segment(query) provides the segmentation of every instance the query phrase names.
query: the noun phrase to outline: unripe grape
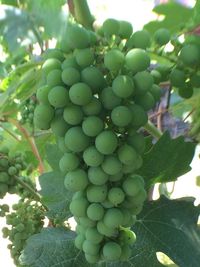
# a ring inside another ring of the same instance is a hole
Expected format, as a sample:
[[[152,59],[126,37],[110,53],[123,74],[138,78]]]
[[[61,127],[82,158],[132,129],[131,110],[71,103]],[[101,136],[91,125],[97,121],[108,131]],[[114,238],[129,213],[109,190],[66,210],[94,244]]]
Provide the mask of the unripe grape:
[[[51,128],[53,133],[57,136],[63,137],[68,129],[69,129],[69,126],[65,121],[62,116],[58,115],[56,116],[55,116],[51,122]]]
[[[98,255],[100,250],[100,246],[99,244],[95,244],[92,242],[88,240],[85,240],[83,243],[83,250],[86,254],[93,255]]]
[[[86,216],[86,212],[89,205],[89,201],[88,203],[87,199],[83,198],[76,198],[78,199],[73,199],[70,204],[69,208],[71,212],[74,216],[81,217],[82,217]]]
[[[103,162],[104,156],[97,150],[95,146],[91,146],[89,147],[85,150],[83,154],[83,158],[86,164],[89,166],[97,167],[98,166]]]
[[[77,235],[74,242],[76,247],[77,248],[81,250],[83,245],[83,243],[85,240],[85,239],[84,235],[80,234],[78,235]]]
[[[87,217],[80,217],[79,220],[80,220],[80,224],[86,228],[90,227],[94,227],[96,224],[96,222],[92,220]]]
[[[104,245],[103,250],[103,255],[105,259],[106,260],[111,261],[118,260],[121,256],[122,251],[120,245],[115,242],[110,242],[112,241],[108,242]]]
[[[89,185],[87,189],[87,197],[88,201],[93,202],[102,202],[106,199],[107,195],[107,186],[105,185],[99,185],[101,186],[93,185]]]
[[[60,160],[59,163],[60,170],[65,174],[70,171],[75,170],[79,165],[79,160],[77,156],[73,153],[65,153]]]
[[[109,69],[111,71],[116,72],[114,71],[119,71],[123,66],[125,59],[124,60],[124,55],[121,51],[116,49],[113,49],[109,51],[105,54],[104,59],[104,63],[105,67]]]
[[[64,87],[60,86],[56,86],[51,89],[48,95],[48,99],[50,104],[54,107],[57,108],[61,108],[66,106],[69,102],[69,94],[68,90]]]
[[[136,132],[132,134],[127,138],[127,143],[132,146],[133,146],[136,151],[141,154],[145,151],[145,139],[143,135],[139,133]]]
[[[66,145],[71,151],[76,152],[80,152],[85,150],[89,145],[90,141],[89,137],[84,134],[81,127],[76,126],[69,129],[65,135],[65,143]]]
[[[133,33],[133,34],[127,42],[127,47],[132,48],[138,48],[145,49],[151,45],[151,40],[149,32],[145,30],[139,30],[141,31],[137,31]]]
[[[111,208],[107,210],[106,210],[103,220],[104,224],[108,227],[113,228],[118,227],[122,224],[123,220],[123,215],[120,209],[116,208]]]
[[[196,65],[199,64],[200,60],[200,53],[199,49],[196,45],[192,44],[187,44],[185,45],[184,45],[180,52],[179,58],[185,65],[190,66]]]
[[[110,228],[105,225],[103,221],[99,221],[97,224],[97,229],[99,233],[108,237],[114,237],[117,233],[116,229],[114,228]]]
[[[54,58],[59,60],[62,61],[64,60],[64,56],[62,51],[59,49],[56,48],[52,49],[48,49],[44,52],[43,57],[45,59]]]
[[[66,122],[71,125],[77,125],[81,123],[83,119],[83,113],[81,107],[76,105],[71,104],[66,107],[65,108],[63,113],[63,117]]]
[[[138,128],[146,124],[148,120],[148,117],[146,113],[142,107],[138,105],[134,104],[132,105],[129,106],[129,107],[131,111],[132,115],[132,122],[131,122],[134,127],[138,127]]]
[[[145,94],[152,86],[154,81],[152,76],[149,72],[145,71],[137,73],[134,77],[134,81],[136,89],[136,94],[141,95]]]
[[[132,115],[130,109],[128,107],[124,106],[118,106],[113,109],[111,113],[111,117],[113,124],[119,127],[124,127],[129,125],[132,119]]]
[[[124,191],[125,191],[126,194],[130,196],[134,196],[138,194],[138,193],[141,189],[142,188],[144,187],[144,183],[142,177],[138,175],[132,175],[128,177],[127,177],[124,181],[122,186]]]
[[[76,83],[70,88],[69,93],[69,97],[72,102],[73,103],[77,105],[83,106],[84,105],[88,104],[92,99],[92,92],[90,88],[87,84],[83,83]]]
[[[74,56],[72,55],[68,55],[68,57],[63,61],[62,66],[62,70],[64,70],[68,68],[73,68],[77,70],[79,69],[79,67]]]
[[[2,172],[1,170],[0,175],[0,182],[5,183],[3,182],[7,183],[8,182],[10,178],[7,172]]]
[[[155,101],[158,102],[160,99],[162,94],[162,90],[161,89],[158,85],[154,84],[153,85],[149,90],[152,95],[153,96]]]
[[[54,109],[49,105],[40,104],[36,106],[34,113],[34,122],[37,127],[45,125],[45,123],[49,123],[52,119],[54,115]],[[44,128],[42,127],[41,127],[42,129]]]
[[[82,109],[85,115],[89,116],[92,115],[90,116],[94,115],[98,115],[101,111],[102,108],[101,103],[99,99],[95,97],[93,97],[91,101],[86,105],[83,106]]]
[[[200,75],[198,74],[193,74],[190,78],[190,82],[193,87],[199,88],[200,86]]]
[[[104,215],[104,209],[100,203],[93,203],[89,205],[87,209],[87,214],[88,218],[89,218],[94,221],[98,221],[102,219]]]
[[[116,136],[115,133],[109,130],[104,130],[106,131],[102,131],[96,138],[95,141],[95,145],[98,151],[105,155],[112,154],[115,150],[117,147],[117,145],[118,141]]]
[[[140,95],[135,98],[135,103],[139,105],[146,111],[150,110],[151,109],[155,106],[155,102],[154,98],[150,92],[145,93],[144,95],[140,96]]]
[[[128,68],[134,72],[138,72],[146,70],[150,65],[150,59],[147,53],[143,50],[139,48],[135,48],[131,50],[127,53],[127,54],[125,58],[126,64]]]
[[[171,84],[176,87],[181,87],[185,85],[185,81],[186,79],[184,71],[180,70],[176,68],[174,68],[171,72],[169,77],[170,79]]]
[[[118,158],[115,156],[106,156],[101,166],[105,173],[107,173],[109,175],[114,175],[120,172],[122,168],[122,165]]]
[[[67,189],[74,192],[83,190],[87,187],[88,183],[88,178],[86,172],[81,169],[76,169],[76,170],[68,172],[66,176],[65,177],[64,184]]]
[[[134,92],[134,85],[133,81],[129,76],[123,75],[118,75],[113,81],[112,85],[112,89],[115,95],[121,98],[126,98],[131,96]]]
[[[154,69],[150,72],[154,80],[155,85],[156,84],[159,84],[161,81],[162,77],[159,71],[155,69]]]
[[[107,182],[109,177],[107,173],[105,173],[101,167],[90,167],[88,170],[88,178],[91,183],[95,185],[103,185]]]
[[[66,35],[67,37],[67,42],[70,48],[74,49],[75,48],[80,48],[78,49],[87,48],[89,45],[89,35],[87,31],[83,28],[77,25],[72,25],[67,27]]]
[[[103,129],[104,128],[104,124],[102,120],[99,117],[95,116],[91,116],[87,117],[83,122],[82,125],[83,132],[88,136],[94,137],[98,135]]]
[[[165,45],[166,44],[170,41],[170,34],[169,30],[164,28],[161,28],[157,30],[154,34],[154,39],[157,44],[161,46]]]
[[[92,64],[94,60],[94,53],[88,48],[86,49],[77,50],[75,53],[75,57],[78,64],[80,66],[83,68],[87,67],[91,65],[92,65]]]
[[[136,236],[134,232],[128,229],[122,229],[119,234],[119,239],[121,243],[122,241],[122,244],[127,245],[131,245],[135,243],[136,241]]]
[[[131,23],[130,23],[126,21],[119,21],[119,36],[123,39],[128,39],[131,35],[133,31],[133,27],[132,27]]]
[[[48,97],[48,95],[51,89],[48,85],[47,85],[40,87],[37,89],[36,96],[40,103],[41,102],[43,104],[49,104]]]
[[[53,70],[52,70],[48,73],[47,78],[47,85],[50,87],[54,87],[60,85],[62,85],[63,84],[61,76],[62,73],[60,69],[55,69]]]
[[[100,259],[100,256],[98,255],[92,255],[85,253],[85,257],[88,263],[89,262],[91,264],[97,263]]]
[[[131,251],[132,253],[130,246],[129,245],[125,245],[121,247],[122,250],[120,258],[121,261],[127,261],[131,256]]]
[[[108,19],[106,19],[103,24],[102,27],[103,31],[105,36],[108,36],[117,35],[119,31],[120,24],[117,20],[110,18]]]
[[[190,87],[184,86],[186,87],[178,88],[178,94],[183,98],[187,99],[191,97],[192,97],[193,93],[193,88],[188,88]]]
[[[55,69],[60,69],[61,67],[61,63],[58,59],[52,58],[48,59],[47,59],[42,66],[42,69],[47,76],[49,72]]]
[[[127,144],[125,144],[121,146],[118,150],[118,155],[119,159],[123,164],[128,165],[134,165],[134,163],[136,160],[137,156],[138,156],[136,151],[135,151],[133,147]]]
[[[119,105],[120,105],[120,104],[122,100],[122,99],[117,96],[113,91],[112,87],[107,87],[103,89],[100,95],[100,99],[104,108],[110,110],[111,110],[115,107]]]
[[[72,67],[68,67],[63,70],[61,75],[62,79],[62,80],[66,85],[71,86],[79,82],[80,80],[80,74],[78,70],[76,68]]]
[[[108,200],[116,206],[117,205],[123,202],[123,201],[125,197],[125,195],[122,189],[118,187],[114,187],[110,189],[108,193]]]

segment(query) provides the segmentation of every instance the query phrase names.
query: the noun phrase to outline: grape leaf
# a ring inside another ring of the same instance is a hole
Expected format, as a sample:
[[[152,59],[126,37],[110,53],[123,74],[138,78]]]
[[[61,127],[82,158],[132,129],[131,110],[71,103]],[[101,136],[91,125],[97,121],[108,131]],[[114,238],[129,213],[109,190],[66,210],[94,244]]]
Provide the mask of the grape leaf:
[[[196,3],[194,7],[194,11],[193,22],[197,25],[199,25],[200,23],[200,0],[196,0]]]
[[[49,172],[41,175],[39,178],[41,189],[40,193],[42,197],[42,202],[46,205],[48,209],[47,216],[51,219],[59,218],[60,219],[66,219],[72,216],[69,210],[69,206],[71,199],[72,195],[64,186],[64,177],[61,172],[56,171],[50,172]]]
[[[194,11],[190,8],[182,5],[173,1],[168,3],[159,5],[154,8],[153,11],[159,15],[163,15],[164,19],[160,21],[161,20],[152,21],[147,24],[143,27],[151,33],[153,33],[160,28],[166,28],[170,30],[170,32],[176,32],[180,30],[182,26],[188,22],[192,16]]]
[[[53,144],[50,144],[46,145],[46,157],[49,164],[52,168],[54,170],[59,170],[59,163],[61,156],[62,158],[63,153],[59,150],[57,145],[56,144],[52,145]]]
[[[164,265],[151,264],[155,261],[156,256],[156,252],[162,252],[172,259],[179,267],[199,267],[200,251],[199,249],[200,245],[200,229],[197,225],[198,218],[200,211],[200,206],[196,207],[193,204],[193,199],[187,198],[174,200],[170,200],[162,196],[159,200],[146,203],[142,212],[139,216],[138,221],[134,227],[131,227],[137,236],[137,241],[133,247],[132,252],[132,256],[130,260],[133,264],[123,265],[129,267],[133,266],[135,267],[148,266],[155,267]]]
[[[83,255],[80,251],[75,248],[74,243],[75,233],[69,230],[62,228],[46,228],[41,231],[41,233],[33,235],[27,240],[27,244],[25,248],[20,257],[21,265],[27,265],[30,267],[87,267],[91,266],[86,261]]]
[[[144,155],[143,160],[143,164],[140,170],[138,170],[138,173],[143,176],[146,182],[148,187],[153,184],[160,182],[162,183],[176,180],[176,178],[191,170],[190,165],[193,158],[195,149],[195,144],[191,142],[185,142],[183,137],[181,136],[175,139],[171,139],[169,133],[165,132],[162,136],[152,148]]]

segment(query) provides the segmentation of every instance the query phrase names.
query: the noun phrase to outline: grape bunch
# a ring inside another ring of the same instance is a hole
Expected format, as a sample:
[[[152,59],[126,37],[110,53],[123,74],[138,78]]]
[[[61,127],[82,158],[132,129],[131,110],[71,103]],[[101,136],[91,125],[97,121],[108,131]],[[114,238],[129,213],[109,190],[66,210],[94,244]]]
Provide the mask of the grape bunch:
[[[0,217],[5,217],[6,213],[10,212],[8,211],[10,210],[8,205],[7,204],[4,204],[0,205]]]
[[[143,165],[142,155],[145,149],[145,138],[138,130],[146,124],[148,119],[147,112],[155,106],[161,95],[161,90],[150,70],[150,57],[145,50],[149,45],[149,35],[145,30],[133,33],[131,24],[125,21],[119,21],[112,19],[107,19],[96,33],[87,30],[76,24],[69,25],[66,33],[58,48],[46,52],[45,61],[41,69],[45,83],[37,91],[36,96],[39,103],[36,107],[34,113],[34,125],[42,130],[51,128],[56,137],[58,148],[64,153],[59,163],[60,170],[65,176],[64,184],[67,189],[74,193],[70,206],[70,210],[77,222],[75,245],[79,249],[84,251],[88,263],[95,263],[101,260],[111,261],[116,260],[128,260],[131,253],[131,245],[136,241],[136,236],[130,228],[136,220],[136,216],[142,209],[146,196],[144,180],[136,171]]]
[[[21,110],[20,115],[21,113],[21,121],[20,119],[21,124],[25,124],[28,123],[31,127],[33,124],[34,111],[37,103],[36,102],[36,96],[34,95],[32,96],[26,100],[21,104]]]
[[[8,226],[2,229],[3,235],[4,238],[8,238],[12,243],[7,246],[10,250],[11,255],[16,265],[19,266],[19,256],[25,245],[26,240],[32,235],[40,232],[43,226],[44,215],[44,211],[42,207],[38,202],[27,199],[25,200],[21,200],[16,204],[12,206],[13,211],[9,213],[6,213],[6,222]]]
[[[20,152],[18,152],[11,156],[9,153],[9,149],[5,148],[7,147],[2,147],[0,150],[0,198],[3,198],[6,194],[7,192],[13,194],[11,193],[16,193],[17,189],[16,188],[17,180],[16,182],[15,176],[19,176],[20,172],[26,169],[27,165],[23,156]]]

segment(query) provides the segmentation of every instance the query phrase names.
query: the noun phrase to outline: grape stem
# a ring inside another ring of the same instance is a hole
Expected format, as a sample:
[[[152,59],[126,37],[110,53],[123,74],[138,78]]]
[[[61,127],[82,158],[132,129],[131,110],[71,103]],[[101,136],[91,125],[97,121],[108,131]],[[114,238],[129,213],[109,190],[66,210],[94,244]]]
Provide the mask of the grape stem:
[[[93,30],[93,26],[94,18],[91,13],[88,5],[87,0],[68,0],[68,4],[69,10],[71,14],[77,22],[84,26],[84,27],[88,29]]]
[[[157,139],[159,139],[162,135],[163,133],[157,128],[155,126],[151,121],[148,121],[146,125],[142,127],[144,128],[144,129],[154,137]]]
[[[29,135],[28,131],[22,126],[19,124],[17,120],[10,118],[8,118],[7,121],[15,125],[18,129],[24,136],[30,145],[33,152],[33,153],[38,160],[39,162],[39,168],[38,166],[40,174],[42,174],[44,171],[44,166],[40,155],[37,147],[35,141],[35,139]]]

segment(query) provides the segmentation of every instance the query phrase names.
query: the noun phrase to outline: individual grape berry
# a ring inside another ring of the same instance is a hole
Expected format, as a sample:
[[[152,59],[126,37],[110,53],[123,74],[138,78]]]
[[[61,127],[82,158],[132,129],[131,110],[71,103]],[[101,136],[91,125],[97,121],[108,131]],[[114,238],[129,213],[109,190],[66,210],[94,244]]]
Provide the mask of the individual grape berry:
[[[193,87],[199,88],[200,86],[200,75],[198,74],[193,74],[190,78],[190,82]]]
[[[107,227],[101,219],[100,221],[98,221],[97,225],[97,229],[99,233],[106,236],[107,237],[112,237],[116,236],[117,232],[118,231],[114,228]]]
[[[75,52],[76,63],[77,62],[80,67],[84,68],[90,66],[94,61],[94,53],[88,48],[84,49],[78,50]]]
[[[8,174],[12,176],[17,174],[18,172],[18,170],[13,166],[12,166],[8,168]]]
[[[92,227],[94,228],[89,228],[87,229],[85,234],[86,240],[87,240],[95,244],[99,244],[103,239],[103,235],[101,234],[97,231],[96,227]]]
[[[62,73],[60,69],[55,69],[53,70],[52,70],[48,73],[47,78],[47,85],[50,87],[54,87],[60,85],[62,85],[63,84],[61,76]]]
[[[128,39],[131,35],[133,31],[133,27],[132,27],[131,23],[130,23],[126,21],[119,21],[119,33],[118,33],[121,38],[124,39]]]
[[[165,45],[166,44],[170,41],[170,34],[169,30],[164,28],[161,28],[157,30],[154,34],[154,39],[157,44],[161,46]]]
[[[86,254],[93,255],[98,255],[100,250],[100,246],[99,244],[95,244],[92,242],[88,240],[85,240],[83,243],[83,250]]]
[[[103,154],[102,154],[97,150],[95,146],[91,146],[89,147],[85,150],[83,154],[83,158],[85,162],[88,166],[96,167],[100,165],[103,162],[104,158]]]
[[[191,97],[192,97],[193,93],[193,88],[188,88],[187,86],[183,86],[185,87],[178,88],[178,92],[179,96],[181,96],[183,98],[187,99]]]
[[[137,31],[133,33],[133,34],[127,42],[127,47],[132,48],[139,48],[144,49],[148,48],[151,44],[151,38],[149,32],[145,30],[140,30],[142,31]]]
[[[90,227],[94,227],[96,224],[96,222],[92,220],[87,217],[80,217],[79,220],[81,225],[86,228]]]
[[[113,81],[112,85],[112,89],[115,95],[121,98],[126,98],[131,96],[134,92],[134,85],[133,81],[129,76],[123,75],[118,75]]]
[[[153,84],[153,80],[154,82],[153,78],[149,72],[145,71],[141,72],[138,72],[134,77],[134,81],[136,89],[136,94],[141,95],[145,94],[152,86]]]
[[[138,194],[138,193],[141,189],[142,188],[144,187],[144,182],[141,176],[137,175],[131,175],[127,177],[124,181],[122,186],[125,193],[130,196],[134,196]]]
[[[106,242],[106,243],[103,248],[103,255],[105,259],[105,260],[112,261],[118,260],[120,258],[122,251],[120,245],[115,242],[111,241],[110,242]]]
[[[40,104],[36,106],[34,113],[34,122],[35,126],[41,129],[46,129],[50,128],[50,123],[53,118],[54,114],[54,109],[49,105]]]
[[[124,55],[121,51],[116,49],[112,49],[105,54],[104,59],[104,63],[105,67],[109,69],[111,71],[116,72],[120,70],[123,67],[124,63],[125,60]]]
[[[151,109],[155,106],[155,101],[153,95],[149,92],[145,93],[144,95],[140,96],[140,95],[135,98],[135,103],[139,105],[146,111],[147,111]]]
[[[8,182],[10,179],[10,177],[7,172],[0,172],[0,182],[4,183],[8,183]]]
[[[131,133],[127,139],[127,143],[132,146],[133,146],[133,147],[138,153],[142,154],[145,150],[145,139],[143,135],[139,133],[135,132],[133,133]]]
[[[125,106],[118,106],[113,109],[111,113],[111,117],[113,124],[119,127],[124,127],[129,125],[132,120],[132,116],[131,112],[129,108]]]
[[[107,182],[109,177],[108,174],[104,172],[102,168],[98,166],[99,167],[90,167],[88,170],[88,178],[91,183],[95,185],[103,185]]]
[[[103,129],[104,128],[104,124],[102,120],[99,117],[95,116],[90,116],[88,117],[83,121],[82,126],[83,131],[87,136],[94,137],[98,135]]]
[[[125,245],[131,245],[135,243],[136,241],[136,236],[134,232],[128,229],[122,229],[119,234],[119,238],[120,242],[121,243]]]
[[[132,122],[131,122],[133,126],[138,128],[146,124],[148,120],[148,117],[146,113],[142,107],[138,105],[134,104],[132,105],[129,106],[129,107],[131,111],[132,115]]]
[[[116,208],[109,208],[111,209],[107,209],[104,216],[103,221],[106,226],[111,228],[115,228],[120,226],[122,224],[123,220],[123,215],[120,209]]]
[[[116,95],[113,91],[112,87],[107,87],[103,89],[100,95],[100,99],[104,108],[110,110],[111,110],[115,107],[121,104],[122,99]],[[124,93],[123,94],[124,96]]]
[[[43,55],[43,58],[46,59],[53,58],[57,59],[62,62],[64,60],[64,56],[61,50],[56,48],[52,49],[47,49]]]
[[[77,105],[83,106],[89,103],[92,99],[92,92],[90,88],[87,84],[83,83],[76,83],[70,88],[69,93],[69,97],[72,102],[73,103]]]
[[[100,202],[100,203],[104,201],[106,199],[107,195],[107,186],[105,185],[89,185],[87,189],[87,198],[89,202]]]
[[[149,90],[149,91],[152,95],[153,96],[155,101],[157,102],[158,100],[159,102],[162,94],[162,91],[160,87],[158,85],[154,84],[153,85]]]
[[[85,253],[85,257],[88,263],[89,262],[91,264],[97,263],[100,259],[100,256],[98,255],[92,255]]]
[[[88,218],[89,218],[94,221],[98,221],[102,219],[104,215],[104,209],[100,203],[93,203],[89,205],[87,209],[87,214]]]
[[[75,152],[79,152],[83,151],[89,146],[90,142],[90,140],[88,136],[86,136],[82,130],[82,128],[78,126],[76,126],[71,128],[66,132],[65,137],[65,143],[68,148],[72,151]]]
[[[102,26],[102,30],[103,30],[105,36],[109,36],[116,35],[118,34],[120,26],[120,24],[117,20],[110,18],[106,20],[105,20]]]
[[[62,63],[62,70],[64,70],[68,68],[73,68],[78,70],[79,68],[79,67],[74,56],[70,54]]]
[[[125,245],[121,247],[121,251],[122,249],[120,259],[122,261],[128,261],[128,260],[130,257],[132,252],[130,246],[129,245]]]
[[[66,122],[71,125],[77,125],[81,123],[83,119],[83,113],[81,107],[76,105],[71,104],[71,105],[66,106],[63,113],[63,117]]]
[[[102,107],[101,103],[99,99],[95,97],[93,97],[91,101],[86,105],[83,106],[82,109],[85,115],[90,116],[94,115],[98,115],[101,111]]]
[[[79,160],[77,156],[73,153],[65,153],[60,160],[59,163],[60,170],[65,174],[70,171],[72,171],[76,169],[79,165]]]
[[[199,64],[200,60],[200,54],[199,50],[197,46],[193,44],[187,44],[185,45],[184,45],[180,52],[179,57],[180,60],[187,66],[191,66]]]
[[[78,70],[76,68],[72,67],[68,67],[63,70],[61,75],[63,83],[69,86],[71,86],[79,82],[80,80],[80,74]]]
[[[155,85],[156,84],[159,84],[160,83],[162,78],[161,74],[158,70],[154,69],[150,72],[154,80]]]
[[[85,240],[85,236],[81,234],[80,234],[78,235],[77,235],[74,242],[76,247],[77,248],[81,250],[82,250],[83,243]]]
[[[106,156],[101,166],[104,172],[108,174],[109,175],[115,175],[121,171],[122,167],[122,165],[118,158],[116,156],[108,155],[110,156]]]
[[[114,132],[108,130],[104,130],[106,131],[102,131],[96,138],[95,141],[95,145],[98,151],[103,154],[108,155],[113,153],[117,147],[118,141],[116,136]]]
[[[111,188],[108,192],[108,200],[115,206],[116,206],[124,201],[125,195],[122,189],[118,187],[115,187]]]
[[[170,79],[171,84],[176,87],[181,87],[185,85],[185,81],[186,79],[184,71],[180,70],[176,68],[174,68],[171,72],[169,77]]]
[[[40,103],[45,104],[49,105],[47,104],[49,104],[48,98],[48,95],[51,89],[52,88],[47,85],[45,85],[43,86],[38,88],[36,94],[36,96]]]
[[[60,69],[61,67],[61,63],[58,59],[52,58],[50,58],[46,60],[42,66],[42,69],[47,76],[49,72],[55,69]]]
[[[67,37],[67,44],[68,44],[70,48],[74,49],[75,48],[80,48],[78,49],[87,48],[89,45],[89,35],[87,31],[84,28],[77,25],[71,25],[67,27],[66,35]]]
[[[66,122],[61,115],[56,115],[58,116],[55,116],[51,122],[51,129],[53,133],[57,136],[63,137],[68,129],[69,129],[69,125]]]
[[[64,184],[67,189],[73,192],[80,191],[84,190],[87,186],[88,184],[88,179],[87,175],[85,171],[81,169],[78,169],[68,172],[66,176],[65,177]]]
[[[70,204],[69,208],[71,212],[74,216],[81,217],[82,217],[86,216],[86,212],[89,205],[89,203],[86,198],[82,198],[84,197],[81,198],[73,199]]]
[[[146,70],[150,65],[150,59],[147,53],[143,50],[139,48],[135,48],[133,49],[132,49],[126,54],[125,59],[126,64],[128,69],[132,70],[134,72],[138,72]]]
[[[135,151],[133,147],[127,144],[125,144],[121,146],[118,150],[118,155],[119,159],[123,164],[128,165],[134,165],[135,161],[136,161],[137,157],[138,156],[136,151]]]
[[[69,94],[68,90],[64,87],[60,86],[56,86],[52,88],[49,93],[48,96],[49,103],[54,107],[57,108],[61,108],[66,106],[69,102]]]

